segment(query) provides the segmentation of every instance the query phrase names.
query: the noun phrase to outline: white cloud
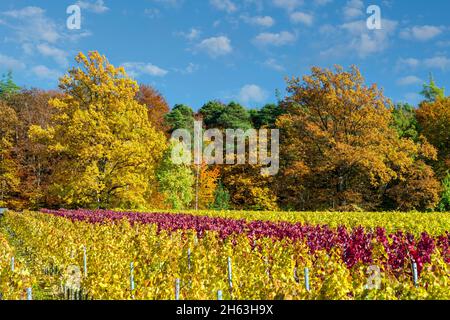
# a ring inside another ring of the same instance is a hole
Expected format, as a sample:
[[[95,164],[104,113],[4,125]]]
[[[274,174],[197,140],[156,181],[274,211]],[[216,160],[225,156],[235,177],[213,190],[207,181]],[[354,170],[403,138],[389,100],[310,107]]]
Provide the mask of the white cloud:
[[[163,77],[163,76],[167,75],[168,71],[161,68],[151,63],[133,62],[127,62],[122,64],[128,74],[133,77],[138,77],[142,75],[147,75],[159,77]]]
[[[397,67],[400,68],[415,68],[419,66],[420,62],[418,59],[412,58],[400,58],[397,62]]]
[[[30,6],[18,10],[14,10],[3,12],[3,14],[10,17],[19,19],[24,18],[31,18],[44,15],[45,11],[42,8]]]
[[[191,74],[199,70],[200,66],[191,62],[185,68],[181,69],[175,68],[174,71],[183,74]]]
[[[334,0],[314,0],[314,4],[318,6],[324,6],[332,2]]]
[[[434,68],[444,70],[446,70],[450,68],[450,59],[444,56],[434,56],[436,57],[425,59],[424,61],[424,65],[428,68]]]
[[[346,4],[343,9],[344,18],[348,20],[356,18],[358,18],[364,15],[364,4],[362,0],[348,0]]]
[[[24,63],[14,58],[4,55],[0,53],[0,65],[5,68],[8,69],[16,70],[19,69],[25,69],[25,67],[26,67]]]
[[[202,51],[204,51],[212,57],[216,57],[225,55],[230,54],[233,50],[230,39],[228,37],[224,36],[220,36],[218,37],[213,37],[206,39],[204,39],[201,43],[197,45],[197,48]]]
[[[325,24],[319,27],[319,33],[323,35],[334,35],[336,32],[337,27],[329,24]]]
[[[366,23],[363,21],[353,21],[355,22],[350,22],[342,24],[340,27],[345,30],[349,33],[357,36],[363,34],[367,29]]]
[[[159,18],[161,15],[161,13],[159,9],[155,8],[147,8],[144,10],[144,14],[151,19]]]
[[[410,75],[411,76],[406,76],[401,78],[397,80],[397,84],[401,86],[406,86],[419,84],[423,82],[421,79],[416,76]]]
[[[285,71],[284,65],[283,67],[276,59],[272,58],[269,59],[267,59],[263,64],[267,67],[276,71],[283,72],[281,71]]]
[[[264,1],[266,0],[244,0],[244,6],[247,7],[253,7],[258,11],[262,11],[264,8]]]
[[[410,104],[417,105],[421,101],[423,100],[423,96],[415,92],[405,93],[405,102],[412,103]]]
[[[296,23],[301,23],[308,26],[311,26],[313,23],[314,18],[313,17],[311,14],[309,14],[302,12],[293,12],[290,16],[290,18],[291,22]]]
[[[268,96],[267,92],[260,87],[254,84],[250,84],[242,87],[239,94],[239,100],[244,103],[254,102],[258,102],[258,103],[266,101],[266,100]]]
[[[397,69],[408,69],[420,67],[424,67],[428,69],[440,69],[444,71],[450,69],[450,58],[442,55],[438,55],[433,57],[424,59],[422,61],[414,58],[400,58],[397,62]]]
[[[272,17],[268,16],[257,16],[251,17],[245,16],[241,16],[241,20],[242,19],[247,23],[253,25],[264,27],[271,27],[275,24],[275,20]]]
[[[383,28],[380,30],[368,30],[365,19],[360,19],[339,25],[335,27],[330,25],[325,25],[318,30],[322,34],[328,36],[321,44],[327,47],[319,53],[324,57],[337,57],[352,56],[356,54],[360,58],[365,58],[371,55],[380,53],[386,50],[391,44],[391,39],[395,33],[398,23],[397,21],[383,19],[382,24]]]
[[[36,76],[42,79],[52,80],[56,80],[63,75],[58,71],[53,69],[49,69],[49,68],[43,65],[39,65],[34,67],[31,70]]]
[[[289,11],[295,10],[295,9],[303,4],[303,0],[273,0],[273,4],[277,7],[282,8]]]
[[[46,17],[45,12],[42,8],[29,6],[18,10],[14,10],[3,12],[3,15],[14,20],[13,24],[7,24],[10,28],[16,32],[16,39],[20,42],[38,42],[43,41],[51,43],[54,43],[61,39],[61,35],[57,30],[56,24],[51,20]]]
[[[193,73],[199,69],[199,65],[193,63],[189,63],[187,67],[185,68],[185,72],[189,74]]]
[[[348,42],[344,45],[340,49],[347,48],[357,52],[359,56],[363,58],[375,53],[383,52],[389,45],[389,37],[394,34],[398,23],[395,21],[384,19],[382,21],[383,28],[380,30],[368,30],[365,21],[356,21],[344,24],[340,27],[348,33]]]
[[[176,8],[181,6],[184,2],[184,0],[152,0],[152,1],[163,5],[167,7],[169,7]]]
[[[85,0],[81,0],[83,1],[78,1],[76,4],[80,6],[80,8],[85,9],[85,10],[100,14],[106,12],[110,9],[105,5],[104,0],[97,0],[94,2],[87,1]]]
[[[237,6],[230,0],[210,0],[210,4],[214,7],[219,10],[224,11],[228,13],[232,13],[236,11],[237,11]]]
[[[182,32],[176,33],[179,35],[185,38],[190,41],[191,41],[195,40],[199,38],[201,34],[201,32],[199,29],[195,28],[191,28],[188,32]]]
[[[67,66],[68,62],[68,53],[62,50],[55,47],[50,46],[46,44],[40,44],[36,47],[38,51],[38,52],[42,54],[44,56],[53,58],[58,64],[64,67]]]
[[[411,39],[421,41],[427,41],[432,39],[442,34],[444,28],[435,26],[425,25],[423,26],[415,26],[411,28],[407,28],[400,33],[400,37],[404,39]]]
[[[264,32],[257,35],[253,40],[254,44],[262,46],[267,46],[271,45],[276,46],[281,46],[285,45],[290,44],[296,41],[296,37],[295,35],[291,33],[286,31],[283,31],[279,33],[274,33]]]

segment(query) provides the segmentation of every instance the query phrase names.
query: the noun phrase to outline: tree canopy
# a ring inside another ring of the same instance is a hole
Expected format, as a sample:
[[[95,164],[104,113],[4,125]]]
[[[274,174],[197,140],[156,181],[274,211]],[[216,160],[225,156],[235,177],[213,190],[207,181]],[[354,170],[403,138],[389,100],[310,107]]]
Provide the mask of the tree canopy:
[[[186,129],[193,132],[194,118],[194,113],[191,107],[181,104],[176,104],[173,108],[169,113],[165,115],[165,122],[170,129],[168,131],[172,132],[178,129]]]
[[[282,129],[281,154],[283,170],[280,189],[281,200],[299,209],[350,209],[354,206],[372,210],[381,204],[383,195],[389,187],[397,181],[402,181],[420,157],[435,157],[434,151],[429,145],[423,146],[410,139],[400,138],[392,127],[392,108],[391,103],[376,86],[366,86],[358,69],[354,67],[347,71],[338,66],[333,70],[314,67],[311,75],[288,80],[288,90],[290,94],[284,101],[285,114],[279,118],[277,125]],[[425,209],[436,204],[438,189],[432,187],[428,191],[432,200],[424,204]],[[423,163],[422,168],[427,168]]]
[[[152,177],[165,148],[165,138],[162,133],[157,132],[148,119],[148,109],[134,99],[138,91],[138,84],[129,78],[122,68],[116,68],[97,52],[90,52],[88,57],[81,53],[76,57],[79,67],[71,69],[60,81],[60,88],[63,93],[63,97],[50,100],[50,105],[56,110],[48,127],[32,126],[29,133],[35,140],[47,144],[49,152],[59,159],[52,172],[52,192],[58,202],[70,207],[104,208],[119,207],[139,208],[146,206],[151,199],[147,198]]]
[[[6,97],[9,95],[17,93],[20,91],[20,87],[14,82],[13,77],[12,71],[8,71],[7,73],[3,75],[1,80],[0,81],[0,98],[2,97]]]
[[[235,102],[231,102],[227,105],[217,101],[210,101],[203,106],[199,111],[199,115],[200,114],[206,127],[207,128],[230,129],[241,129],[246,130],[252,128],[252,124],[248,110],[241,105]]]
[[[18,209],[50,207],[66,208],[181,209],[199,208],[257,210],[449,210],[450,134],[450,100],[431,75],[422,92],[424,99],[417,107],[401,103],[394,105],[376,85],[367,85],[357,67],[347,69],[337,66],[333,69],[313,67],[310,74],[287,80],[287,96],[283,99],[280,95],[277,103],[250,110],[236,102],[208,101],[196,111],[186,104],[176,104],[171,110],[163,95],[150,85],[139,84],[127,75],[124,69],[115,67],[96,51],[76,56],[77,65],[60,79],[59,90],[51,91],[20,89],[13,81],[12,73],[5,74],[0,83],[0,205]],[[280,129],[280,172],[274,176],[261,175],[262,165],[253,163],[212,165],[174,164],[171,158],[173,146],[168,138],[176,129],[187,129],[193,133],[194,120],[203,120],[203,129],[218,129],[223,135],[226,129]]]
[[[428,102],[432,102],[438,99],[439,98],[444,98],[445,96],[445,89],[437,86],[434,79],[432,74],[430,74],[429,81],[429,83],[425,83],[423,86],[423,90],[421,91],[421,95],[423,95]]]

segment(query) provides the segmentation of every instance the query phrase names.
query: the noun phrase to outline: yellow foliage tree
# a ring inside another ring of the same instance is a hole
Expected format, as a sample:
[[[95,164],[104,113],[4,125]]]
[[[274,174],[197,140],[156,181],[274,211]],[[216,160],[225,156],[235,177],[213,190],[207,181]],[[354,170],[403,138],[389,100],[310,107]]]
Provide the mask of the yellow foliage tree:
[[[220,171],[218,167],[213,167],[206,164],[202,164],[199,173],[198,201],[198,207],[200,210],[209,209],[212,204],[214,203],[215,199],[215,194],[218,184],[218,180],[220,175]]]
[[[61,78],[59,86],[63,93],[63,97],[52,99],[49,104],[56,109],[50,126],[46,128],[36,126],[30,127],[30,136],[35,140],[47,144],[49,152],[58,160],[52,174],[53,185],[48,189],[57,205],[68,207],[106,208],[147,208],[150,203],[151,186],[154,181],[154,171],[166,147],[166,139],[162,133],[156,131],[149,122],[146,107],[140,104],[134,99],[139,89],[138,84],[127,76],[123,68],[117,68],[110,64],[105,57],[94,51],[86,55],[79,53],[76,58],[79,66],[70,70],[67,75]]]

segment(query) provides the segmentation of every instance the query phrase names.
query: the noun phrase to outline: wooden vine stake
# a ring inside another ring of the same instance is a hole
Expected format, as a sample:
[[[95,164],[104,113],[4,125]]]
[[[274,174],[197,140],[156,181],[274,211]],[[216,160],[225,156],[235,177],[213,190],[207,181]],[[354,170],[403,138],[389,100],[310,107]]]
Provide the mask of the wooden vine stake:
[[[175,284],[175,300],[180,300],[180,279],[176,279]]]
[[[306,267],[304,270],[305,282],[305,288],[309,293],[310,291],[310,281],[309,272],[309,268]]]
[[[187,253],[188,257],[188,270],[191,271],[191,249],[189,248]]]
[[[232,268],[231,257],[228,257],[228,279],[230,292],[231,298],[233,294],[233,290],[232,273]]]
[[[83,246],[83,264],[84,276],[86,279],[87,275],[87,255],[86,246]]]
[[[416,262],[413,261],[412,264],[413,277],[414,285],[417,289],[418,286],[418,270]]]
[[[298,267],[296,266],[295,265],[293,273],[294,280],[297,284],[298,282],[299,284],[300,280],[298,276]]]
[[[26,290],[27,296],[27,300],[33,300],[32,297],[32,288],[27,288]]]
[[[134,292],[135,288],[134,277],[134,264],[132,261],[130,264],[130,286],[131,294],[131,298],[134,299]]]

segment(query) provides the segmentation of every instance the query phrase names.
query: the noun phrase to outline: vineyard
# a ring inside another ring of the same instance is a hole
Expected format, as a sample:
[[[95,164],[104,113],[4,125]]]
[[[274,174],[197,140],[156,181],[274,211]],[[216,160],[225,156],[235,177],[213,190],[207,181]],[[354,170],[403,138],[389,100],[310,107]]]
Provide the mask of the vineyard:
[[[320,299],[450,299],[450,218],[448,214],[400,213],[347,213],[260,213],[225,211],[221,212],[149,213],[75,210],[44,210],[40,212],[6,212],[1,220],[0,231],[0,291],[2,299],[156,299],[205,300],[282,299],[297,300]]]

